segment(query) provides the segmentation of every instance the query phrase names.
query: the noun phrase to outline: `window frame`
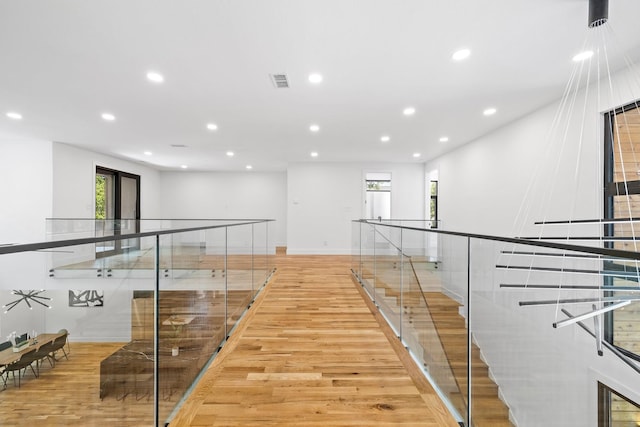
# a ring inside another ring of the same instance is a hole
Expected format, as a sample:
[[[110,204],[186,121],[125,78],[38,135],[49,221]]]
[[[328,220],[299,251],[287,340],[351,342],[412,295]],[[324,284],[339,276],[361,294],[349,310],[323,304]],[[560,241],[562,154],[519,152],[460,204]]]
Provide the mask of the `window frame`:
[[[613,144],[614,146],[614,135],[615,117],[619,114],[623,113],[636,109],[640,110],[639,100],[604,113],[604,134],[603,167],[603,199],[604,212],[603,219],[614,219],[614,196],[634,194],[640,194],[640,180],[627,181],[626,185],[621,185],[614,181],[615,172],[614,167],[615,162]],[[613,346],[626,356],[636,361],[640,361],[640,354],[636,354],[629,350],[614,344],[615,335],[614,312],[610,311],[604,315],[604,340]],[[608,237],[614,236],[614,224],[603,224],[603,236]],[[613,279],[610,277],[603,277],[603,286],[608,286],[613,287]],[[615,268],[616,264],[611,261],[605,261],[602,268],[606,269],[608,265]],[[614,242],[604,242],[605,248],[614,248]],[[604,296],[613,296],[613,292],[604,291]]]
[[[113,235],[122,235],[122,227],[121,220],[134,220],[135,229],[132,233],[140,233],[140,227],[141,211],[140,213],[141,200],[140,187],[141,179],[140,175],[113,169],[102,166],[96,165],[94,179],[94,192],[95,190],[95,177],[98,175],[109,175],[113,176],[113,211],[114,218],[105,218],[105,221],[110,220],[114,220],[113,231]],[[123,178],[134,179],[136,186],[136,218],[122,218],[122,182]],[[114,249],[107,251],[96,251],[96,258],[99,258],[121,253],[131,250],[139,249],[139,242],[138,238],[131,247],[124,248],[122,244],[124,240],[114,240]],[[95,215],[95,195],[94,197],[94,217]]]

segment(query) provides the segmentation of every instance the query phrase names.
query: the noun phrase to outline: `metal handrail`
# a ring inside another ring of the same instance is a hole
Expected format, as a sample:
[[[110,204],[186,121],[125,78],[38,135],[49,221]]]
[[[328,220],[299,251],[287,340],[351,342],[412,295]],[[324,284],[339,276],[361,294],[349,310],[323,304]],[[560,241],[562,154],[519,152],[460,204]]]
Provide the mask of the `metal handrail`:
[[[25,244],[20,244],[0,246],[0,255],[23,252],[27,252],[71,246],[81,245],[102,242],[147,237],[206,230],[220,228],[235,227],[252,224],[271,222],[276,220],[269,219],[264,220],[248,220],[245,222],[229,224],[223,224],[204,226],[186,228],[162,230],[126,234],[112,235],[108,236],[73,239]]]
[[[403,226],[380,223],[365,219],[361,219],[352,221],[357,222],[394,228],[398,228],[417,231],[477,239],[533,246],[580,252],[584,252],[627,259],[640,260],[640,252],[620,250],[616,249],[601,248],[590,246],[566,244],[564,243],[548,242],[537,240],[532,240],[480,234],[449,231],[438,229],[428,229],[416,227]]]

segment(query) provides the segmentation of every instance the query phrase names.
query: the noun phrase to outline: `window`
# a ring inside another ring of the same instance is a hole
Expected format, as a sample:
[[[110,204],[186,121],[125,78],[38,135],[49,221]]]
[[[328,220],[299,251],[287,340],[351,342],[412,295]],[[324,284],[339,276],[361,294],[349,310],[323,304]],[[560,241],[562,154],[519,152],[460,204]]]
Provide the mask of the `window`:
[[[429,183],[429,198],[428,196],[429,204],[429,220],[431,221],[430,226],[432,228],[437,228],[438,214],[438,181],[432,180]]]
[[[636,221],[640,216],[640,110],[635,103],[605,114],[604,128],[605,132],[604,139],[604,193],[605,219],[625,219],[627,220],[604,225],[604,236],[623,239],[607,242],[606,247],[624,250],[635,251],[636,240],[640,232],[640,222],[630,222],[631,217]],[[633,302],[623,310],[612,311],[605,316],[605,339],[629,357],[640,360],[640,302]],[[603,265],[604,270],[630,273],[625,277],[605,277],[603,286],[638,286],[638,265],[631,262],[626,263],[605,261]]]
[[[95,204],[96,236],[104,236],[139,233],[140,207],[140,176],[97,166],[95,180]],[[110,255],[139,247],[138,239],[126,239],[118,241],[96,243],[96,256]]]
[[[639,405],[626,397],[603,384],[598,381],[598,427],[634,427],[640,425],[640,405]]]

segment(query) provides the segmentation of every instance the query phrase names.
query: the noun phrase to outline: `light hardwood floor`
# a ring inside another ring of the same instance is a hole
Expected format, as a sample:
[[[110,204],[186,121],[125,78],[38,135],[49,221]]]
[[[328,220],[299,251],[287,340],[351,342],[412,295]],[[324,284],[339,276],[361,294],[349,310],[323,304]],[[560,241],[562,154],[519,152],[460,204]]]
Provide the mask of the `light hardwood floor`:
[[[413,379],[409,371],[414,369],[396,338],[389,340],[349,274],[350,257],[287,256],[278,258],[278,269],[275,279],[264,291],[185,404],[171,426],[411,426],[458,426],[420,374]]]
[[[7,389],[0,393],[0,426],[8,426],[147,426],[153,423],[153,403],[145,398],[137,400],[131,395],[121,401],[112,396],[100,401],[99,393],[100,381],[100,361],[121,347],[124,343],[72,343],[68,361],[63,355],[53,368],[45,361],[40,371],[40,378],[35,378],[29,369],[20,387],[14,386],[12,377],[9,378]],[[167,410],[177,402],[177,397],[174,402],[162,401],[163,410]]]

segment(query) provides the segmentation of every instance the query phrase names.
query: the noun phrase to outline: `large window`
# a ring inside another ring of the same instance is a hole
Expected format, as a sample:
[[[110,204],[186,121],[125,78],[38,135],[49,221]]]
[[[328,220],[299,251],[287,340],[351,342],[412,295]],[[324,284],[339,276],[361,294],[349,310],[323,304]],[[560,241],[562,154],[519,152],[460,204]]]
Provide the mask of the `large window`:
[[[616,223],[604,225],[604,235],[615,240],[606,242],[607,247],[623,250],[636,251],[640,250],[640,170],[640,107],[635,103],[605,114],[604,183],[605,219],[616,219]],[[623,310],[616,310],[607,314],[605,322],[605,339],[629,356],[640,361],[640,302],[634,302]],[[608,262],[604,262],[604,271],[625,272],[624,276],[605,277],[604,285],[613,287],[622,286],[639,286],[639,267],[637,263]]]
[[[96,236],[105,236],[136,233],[140,231],[139,225],[140,215],[140,176],[97,166],[95,180],[95,204]],[[96,252],[97,256],[109,255],[139,247],[138,239],[126,239],[115,241],[96,243]]]

